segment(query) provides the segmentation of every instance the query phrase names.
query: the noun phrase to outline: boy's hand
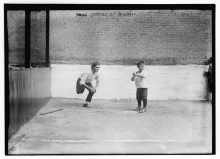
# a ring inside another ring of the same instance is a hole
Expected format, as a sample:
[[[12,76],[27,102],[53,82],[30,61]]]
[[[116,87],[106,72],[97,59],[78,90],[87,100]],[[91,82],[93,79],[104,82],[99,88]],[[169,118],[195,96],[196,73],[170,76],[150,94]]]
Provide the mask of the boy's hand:
[[[137,73],[133,73],[133,76],[137,75],[135,74]]]

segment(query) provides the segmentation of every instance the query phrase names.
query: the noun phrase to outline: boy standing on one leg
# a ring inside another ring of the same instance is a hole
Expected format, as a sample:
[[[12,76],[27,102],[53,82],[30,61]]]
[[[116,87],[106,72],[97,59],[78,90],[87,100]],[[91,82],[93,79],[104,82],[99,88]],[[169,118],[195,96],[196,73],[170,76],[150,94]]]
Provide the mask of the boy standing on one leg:
[[[136,89],[137,87],[136,94],[136,98],[138,103],[138,107],[134,110],[137,111],[139,111],[141,113],[146,112],[147,102],[148,89],[147,74],[144,70],[145,64],[145,62],[143,61],[141,61],[137,63],[137,68],[138,66],[139,71],[135,73],[133,73],[133,78],[132,76],[131,81],[135,81]],[[143,109],[141,109],[141,101],[143,101]]]

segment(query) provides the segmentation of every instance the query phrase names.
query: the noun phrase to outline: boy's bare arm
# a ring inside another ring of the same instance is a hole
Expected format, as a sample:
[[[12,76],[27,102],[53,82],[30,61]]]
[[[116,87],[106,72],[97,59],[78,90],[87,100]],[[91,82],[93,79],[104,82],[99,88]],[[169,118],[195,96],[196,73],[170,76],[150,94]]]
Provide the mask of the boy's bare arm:
[[[96,83],[95,89],[98,87],[100,82],[98,80]]]
[[[133,73],[133,76],[138,76],[144,78],[144,76],[139,74]]]
[[[134,81],[134,77],[136,76],[132,76],[131,81]]]
[[[87,79],[88,75],[88,73],[84,73],[83,77],[81,78],[80,85],[84,85],[85,87],[91,91],[92,91],[93,88],[92,88],[85,84],[85,80]]]
[[[83,84],[81,85],[84,85],[87,89],[92,90],[93,90],[93,88],[88,86],[89,85]]]

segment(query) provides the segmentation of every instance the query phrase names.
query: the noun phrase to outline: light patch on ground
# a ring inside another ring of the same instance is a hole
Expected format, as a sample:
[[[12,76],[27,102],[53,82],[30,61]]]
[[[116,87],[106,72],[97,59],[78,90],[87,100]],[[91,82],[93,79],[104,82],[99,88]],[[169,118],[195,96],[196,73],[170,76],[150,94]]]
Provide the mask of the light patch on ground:
[[[150,154],[154,153],[158,154],[193,153],[212,153],[212,106],[208,103],[197,101],[148,101],[147,113],[139,113],[133,109],[137,107],[137,102],[122,100],[117,101],[111,100],[93,100],[89,109],[82,106],[83,100],[77,99],[63,99],[58,98],[51,99],[47,105],[41,109],[35,117],[21,128],[18,134],[26,134],[15,146],[10,153],[13,154],[107,154]],[[60,109],[61,107],[63,110],[44,115],[40,115],[41,112],[46,112],[51,110]]]

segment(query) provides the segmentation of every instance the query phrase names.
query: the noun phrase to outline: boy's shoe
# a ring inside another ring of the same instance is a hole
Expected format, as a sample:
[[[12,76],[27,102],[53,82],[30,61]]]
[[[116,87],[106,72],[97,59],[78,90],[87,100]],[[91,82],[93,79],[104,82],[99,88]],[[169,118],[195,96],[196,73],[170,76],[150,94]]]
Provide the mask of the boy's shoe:
[[[82,107],[91,108],[87,103],[82,105],[84,106]]]
[[[138,111],[141,110],[141,107],[138,107],[134,109],[134,111]]]
[[[140,113],[142,113],[146,112],[146,108],[143,108],[143,109],[138,112]]]

